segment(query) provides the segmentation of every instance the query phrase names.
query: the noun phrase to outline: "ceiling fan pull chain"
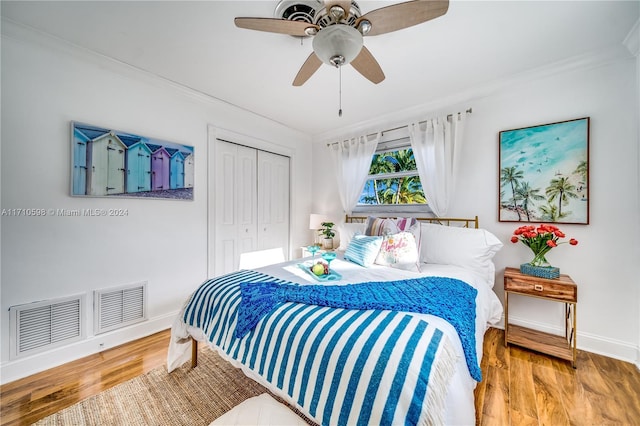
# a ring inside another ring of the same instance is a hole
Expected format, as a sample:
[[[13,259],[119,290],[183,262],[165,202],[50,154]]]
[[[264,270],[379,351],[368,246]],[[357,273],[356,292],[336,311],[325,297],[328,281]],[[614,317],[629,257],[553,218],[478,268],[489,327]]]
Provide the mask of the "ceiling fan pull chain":
[[[338,116],[341,117],[342,117],[342,109],[341,105],[342,91],[342,75],[341,71],[342,67],[338,67],[339,69],[339,109]]]

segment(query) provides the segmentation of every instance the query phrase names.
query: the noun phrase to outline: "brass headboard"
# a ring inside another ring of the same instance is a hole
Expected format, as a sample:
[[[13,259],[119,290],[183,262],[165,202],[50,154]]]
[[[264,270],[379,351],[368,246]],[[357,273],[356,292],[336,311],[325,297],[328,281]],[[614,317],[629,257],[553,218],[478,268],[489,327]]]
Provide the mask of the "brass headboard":
[[[473,218],[448,218],[426,217],[425,218],[419,217],[416,218],[418,221],[444,225],[445,226],[455,226],[467,228],[474,228],[479,229],[479,223],[477,215]],[[349,216],[347,215],[345,219],[345,223],[365,223],[368,217],[369,216]]]

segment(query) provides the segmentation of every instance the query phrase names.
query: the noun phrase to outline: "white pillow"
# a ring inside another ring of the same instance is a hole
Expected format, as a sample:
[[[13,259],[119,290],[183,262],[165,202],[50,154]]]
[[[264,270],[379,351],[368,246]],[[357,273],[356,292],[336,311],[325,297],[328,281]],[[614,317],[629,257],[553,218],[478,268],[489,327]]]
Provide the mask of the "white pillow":
[[[365,223],[344,223],[338,226],[339,244],[338,250],[346,250],[349,244],[355,235],[364,235]]]
[[[398,232],[403,231],[410,232],[414,236],[418,252],[420,252],[421,244],[421,233],[420,222],[415,218],[406,218],[398,217],[395,222],[398,229]]]
[[[418,265],[419,255],[414,236],[409,232],[401,232],[393,235],[384,236],[380,250],[375,260],[375,264],[401,269],[418,271]]]
[[[426,263],[455,265],[467,268],[484,278],[491,287],[495,280],[495,266],[492,261],[493,256],[502,248],[503,244],[495,235],[483,229],[454,227],[425,223],[421,223],[421,244],[420,261]]]

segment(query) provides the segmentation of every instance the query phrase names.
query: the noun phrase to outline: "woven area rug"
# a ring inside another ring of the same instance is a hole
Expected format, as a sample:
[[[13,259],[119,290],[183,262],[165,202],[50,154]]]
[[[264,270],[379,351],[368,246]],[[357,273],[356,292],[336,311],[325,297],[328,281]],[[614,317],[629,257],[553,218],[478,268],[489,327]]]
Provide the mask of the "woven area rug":
[[[136,378],[93,396],[35,423],[37,425],[186,425],[192,426],[208,425],[215,419],[248,398],[267,392],[266,388],[249,379],[238,369],[233,367],[208,348],[204,348],[199,351],[198,366],[192,370],[187,364],[169,374],[164,367],[160,367]]]

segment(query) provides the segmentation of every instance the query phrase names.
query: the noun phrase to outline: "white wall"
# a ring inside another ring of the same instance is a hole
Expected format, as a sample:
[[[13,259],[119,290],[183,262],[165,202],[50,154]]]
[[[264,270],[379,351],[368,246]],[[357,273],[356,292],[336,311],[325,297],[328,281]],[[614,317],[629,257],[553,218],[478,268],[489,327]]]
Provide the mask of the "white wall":
[[[627,48],[631,54],[635,56],[636,60],[636,84],[635,88],[636,98],[636,113],[640,118],[640,20],[638,20],[628,34],[623,43]],[[637,185],[638,197],[638,210],[640,210],[640,174],[639,172]],[[638,347],[636,359],[636,365],[640,370],[640,343]],[[637,169],[640,169],[640,147],[639,145],[638,154],[638,160]],[[640,146],[640,126],[638,126],[638,143]],[[638,215],[637,220],[640,225],[640,215]],[[640,305],[640,291],[639,294],[638,305]],[[637,321],[640,323],[640,314]],[[640,326],[639,324],[638,331],[640,334]],[[640,282],[640,277],[638,279]]]
[[[637,104],[636,106],[638,115],[640,118],[640,52],[638,48],[635,49],[636,63],[636,100]],[[638,159],[636,168],[640,171],[640,124],[638,127],[638,137],[637,141],[638,151]],[[638,176],[637,186],[638,200],[637,199],[638,210],[640,210],[640,172]],[[640,343],[639,342],[637,350],[636,365],[640,370]],[[637,35],[640,33],[639,25],[640,21],[637,21],[634,30],[630,33]],[[638,320],[638,333],[639,331],[638,341],[640,342],[640,315],[639,313]],[[640,225],[640,215],[637,216],[638,227]],[[638,304],[640,307],[640,291],[638,297]],[[639,40],[640,36],[634,39]]]
[[[308,241],[308,216],[310,212],[310,137],[219,101],[183,89],[145,73],[59,43],[3,22],[2,51],[2,133],[1,208],[86,209],[90,208],[127,209],[126,217],[22,217],[2,216],[1,255],[1,379],[3,383],[144,335],[167,328],[192,290],[207,277],[207,126],[212,125],[275,144],[292,153],[292,247],[299,247]],[[74,120],[195,146],[195,201],[73,197],[69,196],[70,162],[70,124]],[[92,336],[92,316],[87,315],[88,337],[83,342],[44,354],[9,362],[9,306],[87,292],[87,309],[92,304],[91,290],[148,280],[148,322],[97,337]]]
[[[547,257],[551,263],[573,278],[578,285],[578,347],[636,363],[639,345],[640,293],[640,240],[638,174],[638,114],[636,80],[637,64],[627,51],[614,49],[535,71],[509,81],[499,82],[470,94],[453,95],[447,104],[425,106],[421,112],[415,109],[404,113],[404,120],[398,116],[369,121],[355,129],[341,129],[344,136],[396,127],[421,118],[473,108],[473,114],[468,117],[457,193],[448,215],[454,217],[479,216],[481,226],[496,234],[506,245],[494,258],[498,271],[530,260],[531,252],[522,244],[515,245],[508,242],[517,224],[497,222],[498,190],[498,131],[590,116],[590,225],[561,225],[567,236],[579,239],[578,247],[562,246],[553,250]],[[562,305],[529,298],[510,299],[510,317],[516,322],[559,333],[564,323]],[[331,165],[323,164],[324,172],[318,173],[319,165],[314,163],[314,210],[321,211],[323,207],[337,217],[343,215],[332,178]],[[339,131],[314,140],[314,158],[321,158],[327,141],[338,137]],[[502,272],[497,273],[495,291],[503,299]]]

